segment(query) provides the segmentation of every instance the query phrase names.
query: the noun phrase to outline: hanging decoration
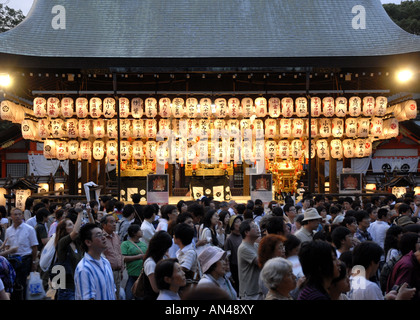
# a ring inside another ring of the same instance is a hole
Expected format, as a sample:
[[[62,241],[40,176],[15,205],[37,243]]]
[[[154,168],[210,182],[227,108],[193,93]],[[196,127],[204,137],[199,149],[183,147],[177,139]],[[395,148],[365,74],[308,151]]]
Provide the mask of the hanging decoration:
[[[103,113],[105,118],[112,118],[116,117],[116,104],[115,99],[111,97],[108,97],[103,100]]]

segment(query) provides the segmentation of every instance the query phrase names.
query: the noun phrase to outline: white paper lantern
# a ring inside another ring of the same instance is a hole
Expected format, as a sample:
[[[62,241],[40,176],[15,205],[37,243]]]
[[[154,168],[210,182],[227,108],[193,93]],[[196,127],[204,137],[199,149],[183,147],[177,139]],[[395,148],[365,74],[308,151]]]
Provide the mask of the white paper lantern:
[[[222,135],[224,132],[226,123],[225,120],[221,119],[215,119],[213,123],[213,129],[211,129],[211,138],[212,140],[216,140],[222,137]]]
[[[187,135],[188,139],[197,139],[195,138],[199,135],[198,132],[198,120],[192,119],[188,119],[187,122]]]
[[[118,142],[114,140],[108,140],[108,142],[106,144],[106,155],[109,162],[114,163],[118,158]]]
[[[252,99],[253,98],[246,97],[241,100],[242,112],[244,117],[247,118],[248,118],[255,114],[254,103]]]
[[[371,96],[368,96],[363,98],[363,104],[362,111],[364,116],[370,117],[374,115],[375,109],[375,98]]]
[[[143,110],[144,106],[143,107],[144,102],[142,98],[138,97],[136,97],[131,100],[131,113],[134,119],[139,119],[141,118],[143,114]]]
[[[78,119],[67,119],[65,122],[67,137],[71,139],[75,139],[78,138],[79,134],[79,123]]]
[[[107,134],[110,139],[117,139],[118,137],[118,121],[117,119],[113,119],[111,120],[107,120],[106,124],[106,128]]]
[[[56,141],[56,155],[57,159],[61,161],[63,160],[67,160],[69,156],[68,151],[68,146],[66,141]]]
[[[92,122],[93,136],[97,139],[101,139],[105,137],[105,123],[103,119],[93,119]]]
[[[246,134],[247,130],[252,132],[252,127],[250,119],[244,119],[240,120],[241,133],[241,137],[244,138]],[[251,136],[252,138],[252,134],[251,132]]]
[[[51,130],[50,129],[50,121],[47,119],[39,119],[38,122],[38,133],[41,139],[46,139],[50,137]]]
[[[286,97],[281,99],[281,112],[283,117],[288,118],[292,117],[293,115],[293,99],[289,97]]]
[[[144,157],[144,150],[143,148],[144,146],[142,141],[135,141],[132,143],[133,157],[136,160],[142,160]]]
[[[47,159],[51,159],[56,158],[56,147],[55,140],[45,140],[44,142],[43,149],[43,153],[45,158]]]
[[[357,139],[355,141],[354,139],[355,148],[355,152],[354,150],[355,157],[361,158],[365,156],[365,139]]]
[[[201,99],[200,100],[200,112],[201,117],[206,118],[207,118],[211,117],[212,113],[211,107],[212,103],[210,98],[203,98]]]
[[[101,140],[95,140],[93,143],[92,153],[93,155],[94,160],[95,160],[99,161],[103,159],[105,154],[104,146],[104,142]]]
[[[332,128],[331,127],[331,119],[323,118],[324,119],[319,119],[319,133],[321,137],[330,137],[331,135]]]
[[[130,103],[129,99],[125,97],[121,97],[120,99],[119,97],[119,110],[120,118],[126,118],[129,116],[130,112]]]
[[[335,99],[335,115],[338,117],[345,117],[347,113],[347,102],[348,104],[347,98],[343,97],[339,97]]]
[[[345,122],[345,132],[347,137],[355,137],[357,134],[357,129],[358,119],[356,118],[347,118]]]
[[[69,140],[67,146],[68,144],[68,147],[69,159],[73,160],[77,160],[79,157],[79,142],[76,140]]]
[[[239,99],[233,97],[228,100],[228,114],[230,118],[237,118],[242,115],[242,111],[241,104]]]
[[[79,127],[79,137],[83,138],[81,139],[86,139],[90,138],[91,133],[90,124],[90,120],[86,119],[80,119],[78,123]]]
[[[217,118],[225,118],[228,114],[229,108],[227,102],[228,101],[224,98],[216,98],[214,102],[216,110],[215,114]]]
[[[148,141],[146,142],[145,151],[146,159],[150,160],[154,160],[156,157],[156,141]]]
[[[116,117],[116,102],[114,98],[110,97],[106,97],[103,101],[103,113],[105,118],[112,118]]]
[[[26,108],[20,105],[14,104],[13,105],[12,119],[11,121],[16,124],[21,124],[22,122],[25,118]]]
[[[14,116],[15,109],[15,105],[13,102],[5,100],[4,99],[1,103],[1,119],[3,120],[12,121]]]
[[[264,133],[265,135],[264,129],[264,125],[262,120],[260,119],[258,119],[253,122],[253,135],[254,139],[260,140],[264,140]],[[231,133],[232,135],[232,130]]]
[[[318,117],[321,115],[322,109],[322,102],[320,98],[318,97],[312,97],[311,100],[311,116],[314,117]]]
[[[295,100],[296,108],[296,115],[299,117],[306,117],[308,114],[308,102],[306,98],[307,97],[300,97]]]
[[[290,145],[288,141],[286,140],[280,140],[278,143],[278,156],[282,159],[288,159],[290,155]]]
[[[94,97],[89,100],[89,113],[92,119],[93,118],[98,118],[102,116],[102,101],[100,98]]]
[[[198,100],[195,98],[187,98],[186,101],[186,114],[188,118],[196,118],[198,115]]]
[[[54,97],[51,97],[47,99],[47,115],[51,118],[56,118],[60,116],[60,101],[58,98]]]
[[[64,136],[64,129],[63,131],[64,121],[61,119],[52,119],[51,122],[51,133],[53,138],[58,138],[56,139],[63,138]]]
[[[311,122],[311,138],[315,138],[317,137],[319,133],[318,128],[318,119],[313,119],[312,117]],[[306,136],[310,137],[309,136],[308,120],[305,120],[305,124]]]
[[[171,133],[170,124],[171,123],[170,119],[160,119],[159,122],[159,130],[156,137],[165,138],[169,137]]]
[[[281,112],[281,100],[277,97],[271,97],[268,101],[269,116],[273,118],[277,118],[280,116]]]
[[[391,118],[387,120],[388,122],[388,139],[390,138],[394,138],[398,136],[399,134],[399,125],[398,120],[394,118]]]
[[[268,139],[275,139],[278,137],[277,128],[277,121],[278,120],[269,118],[265,120],[265,138]]]
[[[21,128],[22,137],[27,140],[34,140],[36,135],[37,127],[35,130],[34,124],[35,123],[31,120],[26,119],[22,121]]]
[[[364,155],[365,157],[373,155],[372,154],[372,141],[370,139],[366,139],[365,142],[365,150]]]
[[[361,113],[361,105],[362,101],[360,97],[358,97],[354,96],[349,99],[348,111],[350,116],[353,117],[358,117]]]
[[[367,137],[369,136],[370,126],[370,119],[368,118],[360,118],[358,119],[357,128],[357,136],[360,137]]]
[[[292,132],[292,123],[291,119],[280,119],[280,138],[288,138],[291,136]]]
[[[172,113],[172,116],[176,118],[181,118],[183,117],[185,112],[185,108],[184,99],[180,98],[181,97],[177,97],[172,100],[172,105],[171,109]]]
[[[323,116],[330,117],[334,116],[335,112],[335,101],[333,97],[326,97],[322,99]]]
[[[167,118],[171,116],[171,101],[168,97],[164,97],[159,99],[159,113],[160,117],[165,118]]]
[[[371,120],[371,130],[370,132],[371,136],[378,137],[380,137],[383,133],[383,122],[382,118],[374,117]]]
[[[120,137],[123,139],[127,139],[131,137],[132,135],[131,120],[127,119],[121,119],[120,122]]]
[[[73,116],[74,110],[74,102],[72,98],[68,97],[64,97],[61,101],[61,115],[65,118],[70,118]]]
[[[374,115],[380,117],[381,117],[385,116],[388,102],[388,100],[386,97],[382,96],[378,96],[375,101]]]
[[[136,139],[142,139],[144,136],[144,124],[143,120],[139,119],[136,119],[132,121],[132,137]]]
[[[128,160],[130,156],[130,152],[131,144],[129,141],[123,140],[121,141],[120,142],[120,157],[122,161],[124,161]]]
[[[197,142],[197,152],[198,160],[203,163],[205,163],[207,160],[209,155],[208,154],[208,141],[206,140],[201,140]],[[230,150],[226,153],[229,155],[230,155]]]
[[[153,119],[146,119],[145,122],[145,137],[148,139],[156,139],[157,131],[157,121]]]
[[[210,137],[210,120],[206,119],[202,119],[198,120],[198,129],[197,133],[201,140],[202,139],[209,139]]]
[[[299,138],[304,136],[304,129],[305,123],[303,119],[293,119],[292,122],[292,136],[295,138]]]
[[[179,163],[182,164],[188,163],[187,162],[187,139],[182,138],[177,141],[176,142],[176,158],[177,158]],[[215,157],[217,158],[218,153],[214,153]]]
[[[344,129],[345,125],[344,124],[344,120],[339,118],[336,118],[332,119],[332,136],[336,138],[339,138],[343,136],[344,134]]]
[[[76,114],[78,118],[86,118],[88,115],[88,101],[86,98],[80,97],[76,99]]]
[[[301,158],[303,151],[303,144],[301,140],[296,139],[292,141],[290,145],[291,155],[294,159],[298,159]]]
[[[145,99],[145,113],[148,118],[152,118],[156,117],[157,113],[157,101],[156,99],[152,97],[149,97]]]
[[[408,120],[413,119],[415,119],[417,116],[417,104],[415,100],[409,100],[403,103],[403,110],[405,111],[405,115]]]
[[[329,148],[328,141],[325,139],[321,139],[316,142],[317,154],[319,158],[324,159],[329,158]]]
[[[342,141],[343,149],[343,154],[345,158],[351,158],[355,157],[355,144],[353,139],[346,139]]]
[[[343,156],[343,150],[341,140],[337,139],[332,139],[330,145],[330,153],[332,158],[337,159],[341,159]]]
[[[33,107],[34,115],[39,118],[42,118],[47,116],[47,106],[46,108],[47,103],[46,99],[42,97],[35,97],[33,101]]]
[[[276,142],[272,140],[269,140],[265,142],[265,155],[266,159],[270,160],[274,160],[276,158],[277,152],[277,144]]]
[[[242,153],[242,157],[243,161],[249,164],[252,163],[254,163],[255,160],[253,154],[253,150],[252,141],[243,141]]]
[[[255,99],[255,113],[257,117],[265,117],[267,114],[267,102],[266,98],[262,97],[259,97]]]
[[[254,155],[255,161],[260,162],[265,162],[265,144],[264,140],[256,140],[254,146]]]
[[[80,144],[80,156],[82,160],[91,160],[92,154],[92,143],[89,141],[81,141]]]

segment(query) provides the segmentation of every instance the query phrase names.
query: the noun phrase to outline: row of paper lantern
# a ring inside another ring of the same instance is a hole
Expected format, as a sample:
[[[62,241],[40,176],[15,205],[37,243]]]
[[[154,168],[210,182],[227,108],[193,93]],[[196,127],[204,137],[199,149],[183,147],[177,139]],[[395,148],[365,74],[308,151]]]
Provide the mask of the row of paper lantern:
[[[259,140],[253,142],[248,140],[244,141],[232,141],[225,139],[214,144],[207,141],[194,142],[183,139],[170,144],[166,141],[148,141],[144,143],[140,141],[131,142],[124,140],[120,142],[120,160],[141,160],[145,159],[152,160],[156,159],[165,162],[172,160],[182,163],[197,161],[206,161],[212,156],[215,161],[224,163],[246,161],[283,159],[309,157],[308,150],[309,142],[296,139],[292,141],[282,140],[278,142]],[[105,156],[108,161],[113,162],[118,159],[118,142],[114,140],[104,141],[100,140],[79,142],[75,140],[66,141],[49,139],[45,141],[43,150],[45,158],[63,160],[69,159],[82,160],[102,160]],[[372,154],[372,143],[370,139],[334,139],[329,142],[325,139],[320,139],[311,143],[311,158],[315,158],[315,152],[319,158],[328,159],[330,157],[338,159],[345,158],[365,157]]]
[[[120,118],[140,118],[144,115],[149,118],[154,118],[158,115],[163,118],[181,118],[185,116],[192,118],[202,117],[207,118],[214,116],[218,118],[224,118],[228,116],[231,118],[256,116],[261,117],[269,116],[273,118],[283,117],[288,118],[293,116],[302,117],[308,116],[308,99],[304,97],[295,98],[285,97],[281,99],[277,97],[272,97],[267,100],[264,96],[254,99],[247,97],[241,99],[234,97],[229,99],[217,98],[213,101],[209,98],[198,99],[193,97],[185,99],[178,97],[172,99],[165,97],[158,99],[151,97],[144,99],[137,97],[130,100],[125,97],[120,97],[118,101]],[[112,118],[117,117],[117,101],[111,97],[103,98],[93,97],[89,99],[82,97],[77,98],[75,102],[70,96],[61,99],[54,97],[46,99],[42,97],[35,97],[33,104],[33,110],[36,117],[41,118],[56,118],[60,117],[67,118],[77,117],[82,118]],[[310,99],[312,117],[318,117],[322,116],[329,117],[344,117],[348,115],[353,117],[364,116],[370,117],[375,116],[382,117],[386,115],[388,102],[387,98],[382,96],[376,97],[369,96],[362,98],[355,96],[348,99],[344,97],[335,98],[331,97],[320,98],[315,96]]]
[[[264,121],[258,118],[252,122],[248,119],[236,120],[229,120],[217,119],[213,121],[206,119],[185,119],[162,119],[158,121],[154,119],[138,119],[134,120],[124,119],[120,120],[120,138],[125,139],[131,138],[140,139],[155,139],[159,136],[164,138],[174,134],[177,138],[182,136],[206,138],[215,136],[244,137],[247,129],[252,130],[254,137],[270,139],[289,138],[298,138],[308,136],[308,119],[268,119]],[[37,124],[29,119],[23,120],[21,128],[23,137],[29,140],[35,140],[53,138],[88,139],[92,137],[99,139],[106,137],[113,139],[118,139],[118,120],[90,119],[46,119],[39,119]],[[371,118],[332,118],[311,119],[311,137],[321,137],[325,138],[332,137],[340,138],[346,136],[351,138],[372,136],[381,138],[398,137],[398,120],[394,118],[384,120],[378,117]]]

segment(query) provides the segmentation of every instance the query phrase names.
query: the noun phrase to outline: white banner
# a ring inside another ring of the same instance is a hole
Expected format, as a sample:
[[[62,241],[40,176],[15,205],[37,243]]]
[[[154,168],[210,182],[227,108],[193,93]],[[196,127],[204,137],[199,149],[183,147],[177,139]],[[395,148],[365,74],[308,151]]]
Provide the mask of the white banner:
[[[396,171],[411,172],[417,172],[419,157],[387,157],[385,158],[372,158],[372,171],[375,173],[382,173],[385,169],[390,172]]]

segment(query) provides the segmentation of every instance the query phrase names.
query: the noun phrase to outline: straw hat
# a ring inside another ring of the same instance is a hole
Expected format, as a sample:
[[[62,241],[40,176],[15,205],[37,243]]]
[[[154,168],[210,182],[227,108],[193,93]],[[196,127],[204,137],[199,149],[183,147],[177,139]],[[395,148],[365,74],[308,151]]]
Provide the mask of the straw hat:
[[[209,246],[206,248],[199,254],[198,259],[200,263],[202,270],[203,274],[204,273],[215,263],[226,256],[228,252],[226,252],[220,248],[215,246]]]
[[[318,212],[315,208],[310,208],[306,210],[305,209],[304,215],[304,219],[301,221],[307,221],[311,220],[322,219],[322,215],[321,217]]]

